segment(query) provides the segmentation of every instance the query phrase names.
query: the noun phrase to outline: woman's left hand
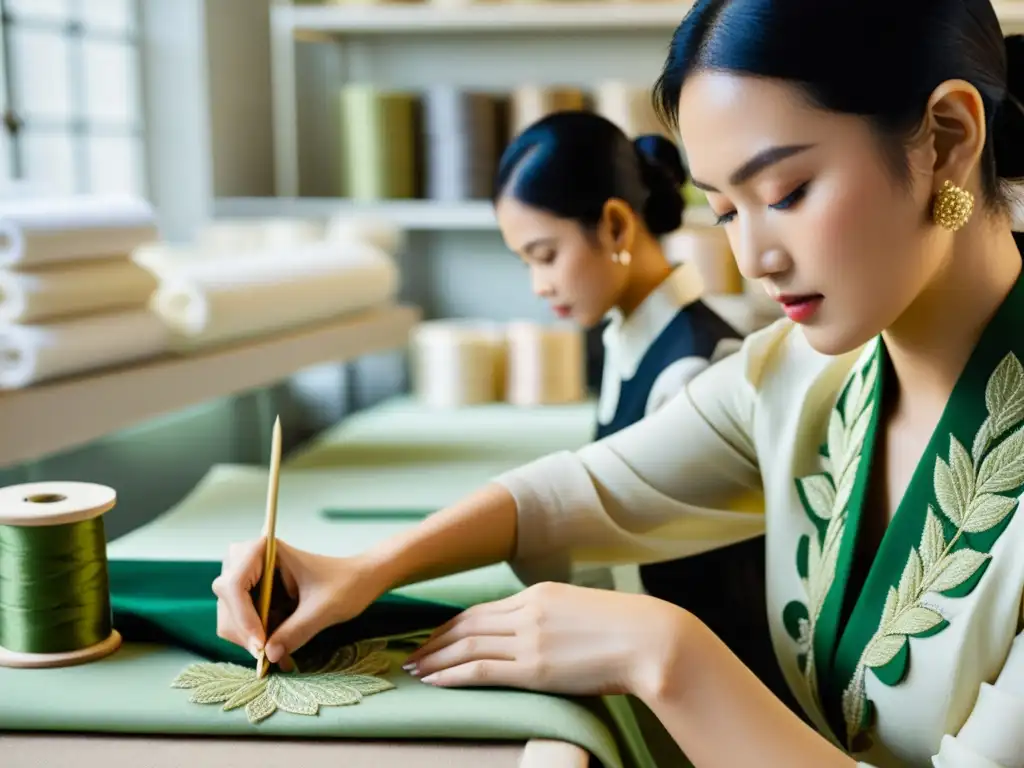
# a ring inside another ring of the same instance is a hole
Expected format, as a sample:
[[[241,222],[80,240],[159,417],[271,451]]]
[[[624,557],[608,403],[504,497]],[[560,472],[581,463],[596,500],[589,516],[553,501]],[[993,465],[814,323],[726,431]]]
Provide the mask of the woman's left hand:
[[[437,630],[426,643],[411,655],[404,667],[427,683],[443,687],[483,686],[510,687],[574,695],[633,693],[657,687],[679,648],[685,612],[671,604],[646,596],[544,582],[503,600],[471,607]]]

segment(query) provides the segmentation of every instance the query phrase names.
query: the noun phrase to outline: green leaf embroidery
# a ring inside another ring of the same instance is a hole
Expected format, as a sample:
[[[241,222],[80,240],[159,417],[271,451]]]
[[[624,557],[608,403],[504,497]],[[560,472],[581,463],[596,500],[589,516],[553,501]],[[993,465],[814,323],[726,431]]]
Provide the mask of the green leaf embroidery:
[[[181,672],[170,685],[174,688],[191,689],[190,702],[200,704],[222,703],[224,711],[244,707],[250,722],[257,723],[269,717],[279,710],[299,715],[316,716],[321,706],[341,706],[358,704],[363,697],[393,689],[393,683],[379,676],[389,671],[390,661],[385,652],[387,641],[374,640],[340,648],[327,663],[312,672],[272,673],[263,678],[258,678],[254,669],[227,663],[200,663],[191,665]],[[424,632],[408,638],[426,638]]]
[[[805,683],[815,703],[820,706],[813,643],[816,627],[835,576],[848,505],[857,477],[863,444],[873,413],[874,405],[872,398],[878,368],[877,359],[873,356],[868,364],[852,376],[841,408],[838,404],[830,412],[826,444],[828,457],[823,463],[825,472],[799,478],[797,483],[808,514],[827,523],[824,534],[820,541],[817,535],[811,535],[807,555],[807,578],[803,580],[807,596],[807,619],[802,619],[797,623],[795,639],[802,659]]]
[[[996,495],[1018,489],[1024,482],[1024,429],[1019,428],[1024,416],[1024,369],[1012,353],[1003,359],[990,378],[986,388],[986,403],[989,413],[974,438],[971,454],[951,435],[948,462],[937,456],[932,483],[940,511],[957,529],[948,542],[941,522],[929,504],[919,549],[911,549],[897,589],[890,588],[877,630],[865,647],[842,699],[848,749],[853,747],[867,726],[865,714],[871,706],[866,694],[866,670],[882,668],[897,656],[911,637],[927,634],[946,621],[940,612],[922,603],[927,593],[942,593],[966,583],[992,555],[965,547],[955,548],[965,533],[981,533],[995,527],[1017,508],[1018,499]],[[992,449],[993,442],[1012,429],[1017,430]]]

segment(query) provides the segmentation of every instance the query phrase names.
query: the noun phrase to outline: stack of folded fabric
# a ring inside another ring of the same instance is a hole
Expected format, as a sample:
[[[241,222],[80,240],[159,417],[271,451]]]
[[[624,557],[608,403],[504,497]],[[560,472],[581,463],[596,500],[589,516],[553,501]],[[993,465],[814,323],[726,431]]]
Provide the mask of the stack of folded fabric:
[[[64,376],[83,373],[160,355],[167,349],[167,327],[146,306],[157,285],[153,276],[130,258],[134,250],[158,237],[152,206],[137,198],[100,196],[32,197],[0,202],[0,389],[19,389]]]

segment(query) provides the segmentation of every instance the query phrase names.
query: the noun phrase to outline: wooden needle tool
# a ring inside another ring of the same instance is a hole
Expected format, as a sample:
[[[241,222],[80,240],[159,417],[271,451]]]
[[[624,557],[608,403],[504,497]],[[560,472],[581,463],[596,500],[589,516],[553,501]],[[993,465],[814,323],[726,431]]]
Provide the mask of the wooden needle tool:
[[[281,425],[279,415],[274,422],[269,471],[265,522],[263,534],[266,539],[263,573],[260,585],[259,602],[259,615],[265,639],[268,639],[268,622],[276,560],[276,540],[275,536],[281,453]],[[269,668],[264,649],[257,658],[257,675],[260,679],[265,676]]]

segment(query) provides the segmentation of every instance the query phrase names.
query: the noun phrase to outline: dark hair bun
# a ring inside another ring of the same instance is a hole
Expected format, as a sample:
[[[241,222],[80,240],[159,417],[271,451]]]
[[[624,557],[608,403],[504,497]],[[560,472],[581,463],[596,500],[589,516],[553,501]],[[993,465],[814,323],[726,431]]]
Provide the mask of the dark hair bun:
[[[638,137],[634,141],[634,146],[641,161],[644,181],[649,191],[649,196],[644,206],[643,217],[648,228],[653,235],[660,236],[674,231],[681,226],[685,205],[681,188],[688,180],[688,175],[677,146],[664,136],[653,134]]]
[[[1017,34],[1005,38],[1007,65],[1007,93],[1001,104],[996,107],[995,120],[993,131],[996,169],[997,176],[1001,178],[1018,178],[1024,176],[1024,36]]]

